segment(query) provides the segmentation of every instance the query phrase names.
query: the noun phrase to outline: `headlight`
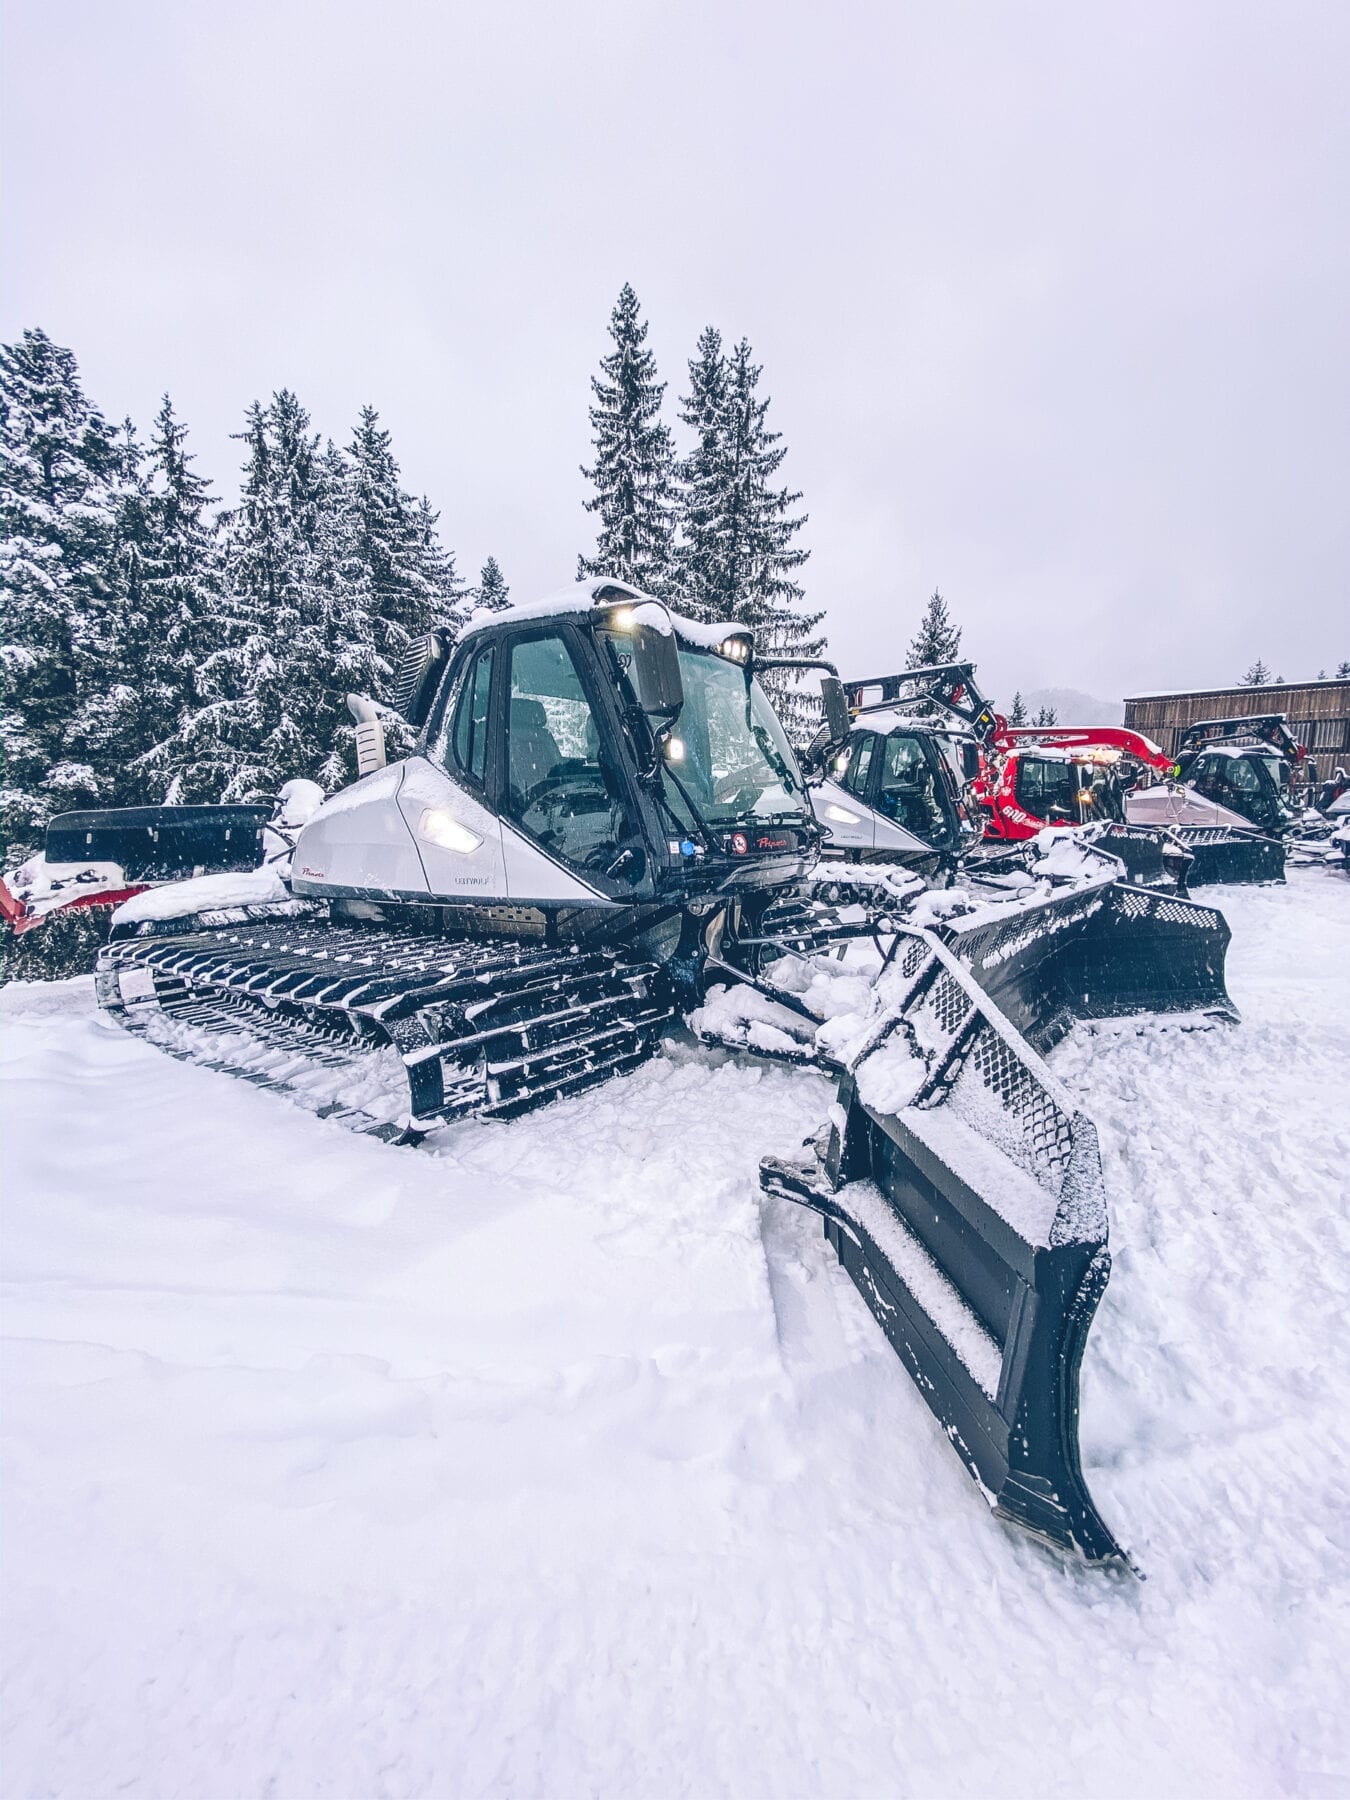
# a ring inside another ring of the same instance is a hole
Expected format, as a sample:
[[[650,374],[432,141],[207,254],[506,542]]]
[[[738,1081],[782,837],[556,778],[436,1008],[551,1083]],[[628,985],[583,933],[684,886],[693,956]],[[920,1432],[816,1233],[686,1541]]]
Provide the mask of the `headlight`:
[[[666,739],[664,748],[667,759],[672,763],[684,762],[686,752],[684,741],[676,736],[671,736]]]
[[[611,629],[617,632],[626,633],[634,630],[635,614],[633,606],[619,606],[610,611],[608,623]]]
[[[421,813],[417,834],[427,841],[449,851],[467,855],[479,847],[483,839],[463,825],[450,814],[440,808],[428,808]]]

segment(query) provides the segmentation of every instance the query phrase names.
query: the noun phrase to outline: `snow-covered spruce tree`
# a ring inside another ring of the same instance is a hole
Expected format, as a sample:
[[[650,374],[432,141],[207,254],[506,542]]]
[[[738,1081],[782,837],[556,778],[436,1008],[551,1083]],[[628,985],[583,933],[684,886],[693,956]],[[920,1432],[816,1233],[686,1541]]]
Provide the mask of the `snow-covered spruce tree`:
[[[509,589],[495,557],[489,556],[482,568],[479,583],[474,595],[477,607],[489,611],[501,611],[509,605]]]
[[[0,348],[0,590],[3,594],[3,695],[0,699],[0,729],[4,763],[0,810],[4,858],[12,866],[38,847],[50,815],[102,799],[96,773],[78,754],[73,734],[80,706],[77,675],[106,620],[110,589],[118,460],[114,433],[82,392],[75,356],[39,330],[25,330],[18,343]]]
[[[348,495],[353,535],[352,552],[363,569],[375,623],[375,641],[392,670],[408,641],[437,625],[461,629],[467,590],[456,575],[453,556],[441,546],[436,529],[437,517],[425,499],[419,501],[401,486],[400,469],[390,447],[390,434],[380,427],[378,413],[370,406],[363,408],[347,453],[350,469]]]
[[[1054,727],[1057,722],[1057,712],[1055,708],[1048,706],[1042,706],[1038,711],[1032,724],[1038,727]]]
[[[670,591],[674,522],[672,492],[673,448],[669,430],[659,417],[665,384],[657,380],[654,354],[644,346],[649,326],[640,317],[637,296],[626,282],[612,312],[609,329],[615,348],[601,360],[601,374],[591,380],[595,404],[589,409],[595,455],[593,467],[581,470],[596,490],[584,507],[599,516],[595,553],[578,557],[577,579],[612,575],[662,597]]]
[[[928,601],[917,632],[908,649],[906,666],[910,669],[950,663],[956,660],[960,650],[961,629],[951,623],[946,603],[936,588]]]
[[[1021,726],[1027,724],[1027,707],[1019,689],[1014,695],[1012,704],[1008,717],[1008,723],[1012,726]]]
[[[256,401],[246,414],[244,479],[240,505],[224,516],[225,598],[217,647],[202,660],[197,672],[198,701],[180,730],[173,752],[191,762],[194,779],[214,798],[230,801],[267,798],[292,776],[317,777],[332,747],[333,697],[323,689],[327,636],[326,607],[319,597],[324,553],[332,557],[331,543],[322,544],[321,520],[331,485],[306,413],[294,395],[283,389],[266,409]]]
[[[684,610],[704,621],[727,617],[734,605],[727,555],[727,504],[731,491],[728,455],[727,367],[719,331],[708,325],[699,337],[696,356],[689,362],[689,393],[679,401],[679,417],[694,435],[693,449],[675,465],[678,528],[674,586]]]
[[[1338,664],[1336,671],[1336,678],[1341,679],[1350,678],[1350,661],[1343,661]]]
[[[179,733],[198,703],[198,668],[219,649],[224,610],[220,547],[209,480],[192,472],[193,455],[186,450],[187,427],[175,416],[169,396],[164,396],[149,445],[148,541],[140,577],[143,607],[128,627],[129,647],[141,672],[140,690],[145,742],[134,768],[146,799],[162,798],[170,803],[209,801],[220,797],[214,771],[198,769],[195,757]]]
[[[815,632],[824,614],[798,611],[805,595],[794,575],[810,554],[792,542],[806,522],[806,515],[792,512],[802,495],[774,482],[787,453],[779,434],[766,427],[769,399],[756,397],[762,367],[753,363],[749,343],[743,338],[728,359],[726,375],[726,430],[721,533],[724,537],[726,564],[725,614],[752,627],[761,656],[819,657],[826,641]],[[802,691],[791,672],[768,672],[762,681],[794,742],[806,742],[818,723],[819,704],[811,690]]]
[[[1271,681],[1271,671],[1260,656],[1251,664],[1242,679],[1241,685],[1256,687],[1269,685]]]
[[[87,609],[72,644],[77,702],[68,740],[78,760],[93,772],[96,793],[101,804],[131,803],[142,798],[135,762],[154,739],[154,723],[145,704],[154,673],[145,666],[153,653],[153,626],[147,629],[145,579],[151,532],[146,458],[133,423],[128,417],[116,435],[110,477],[113,522],[104,582],[94,603]]]

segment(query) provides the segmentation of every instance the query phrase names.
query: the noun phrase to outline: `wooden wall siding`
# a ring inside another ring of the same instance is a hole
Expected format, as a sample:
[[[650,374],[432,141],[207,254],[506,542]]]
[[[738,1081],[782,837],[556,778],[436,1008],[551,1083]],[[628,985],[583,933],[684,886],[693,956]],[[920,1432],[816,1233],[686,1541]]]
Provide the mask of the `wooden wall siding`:
[[[1125,700],[1125,724],[1156,740],[1167,753],[1174,753],[1182,733],[1189,724],[1209,718],[1245,716],[1285,712],[1292,730],[1319,760],[1331,755],[1350,756],[1350,680],[1327,680],[1257,688],[1245,687],[1137,697]]]

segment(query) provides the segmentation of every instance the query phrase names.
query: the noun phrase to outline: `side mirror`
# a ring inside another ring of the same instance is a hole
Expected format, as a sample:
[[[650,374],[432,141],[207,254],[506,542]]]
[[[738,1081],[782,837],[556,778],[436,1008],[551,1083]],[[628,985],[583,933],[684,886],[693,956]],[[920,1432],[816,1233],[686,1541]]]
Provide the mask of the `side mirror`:
[[[637,623],[633,630],[632,676],[638,702],[646,715],[673,724],[683,706],[684,696],[677,642],[672,631],[663,631],[653,626]]]
[[[834,744],[844,742],[850,734],[852,722],[842,682],[836,676],[825,674],[821,680],[821,691],[824,719],[829,743]]]
[[[969,783],[975,780],[980,772],[981,758],[978,745],[968,740],[963,740],[960,745],[961,770],[964,782]]]

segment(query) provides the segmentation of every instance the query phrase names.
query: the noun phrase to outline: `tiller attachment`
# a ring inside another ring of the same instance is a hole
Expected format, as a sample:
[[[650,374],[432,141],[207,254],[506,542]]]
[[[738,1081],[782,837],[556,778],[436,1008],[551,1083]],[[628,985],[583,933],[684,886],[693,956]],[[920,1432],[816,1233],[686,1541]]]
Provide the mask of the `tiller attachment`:
[[[1086,1490],[1078,1447],[1078,1374],[1086,1336],[1110,1270],[1101,1167],[1095,1130],[948,950],[928,931],[902,931],[876,990],[881,1006],[864,1043],[850,1055],[827,1140],[796,1162],[767,1158],[761,1165],[762,1188],[822,1214],[827,1238],[995,1512],[1050,1544],[1096,1564],[1129,1561]]]

